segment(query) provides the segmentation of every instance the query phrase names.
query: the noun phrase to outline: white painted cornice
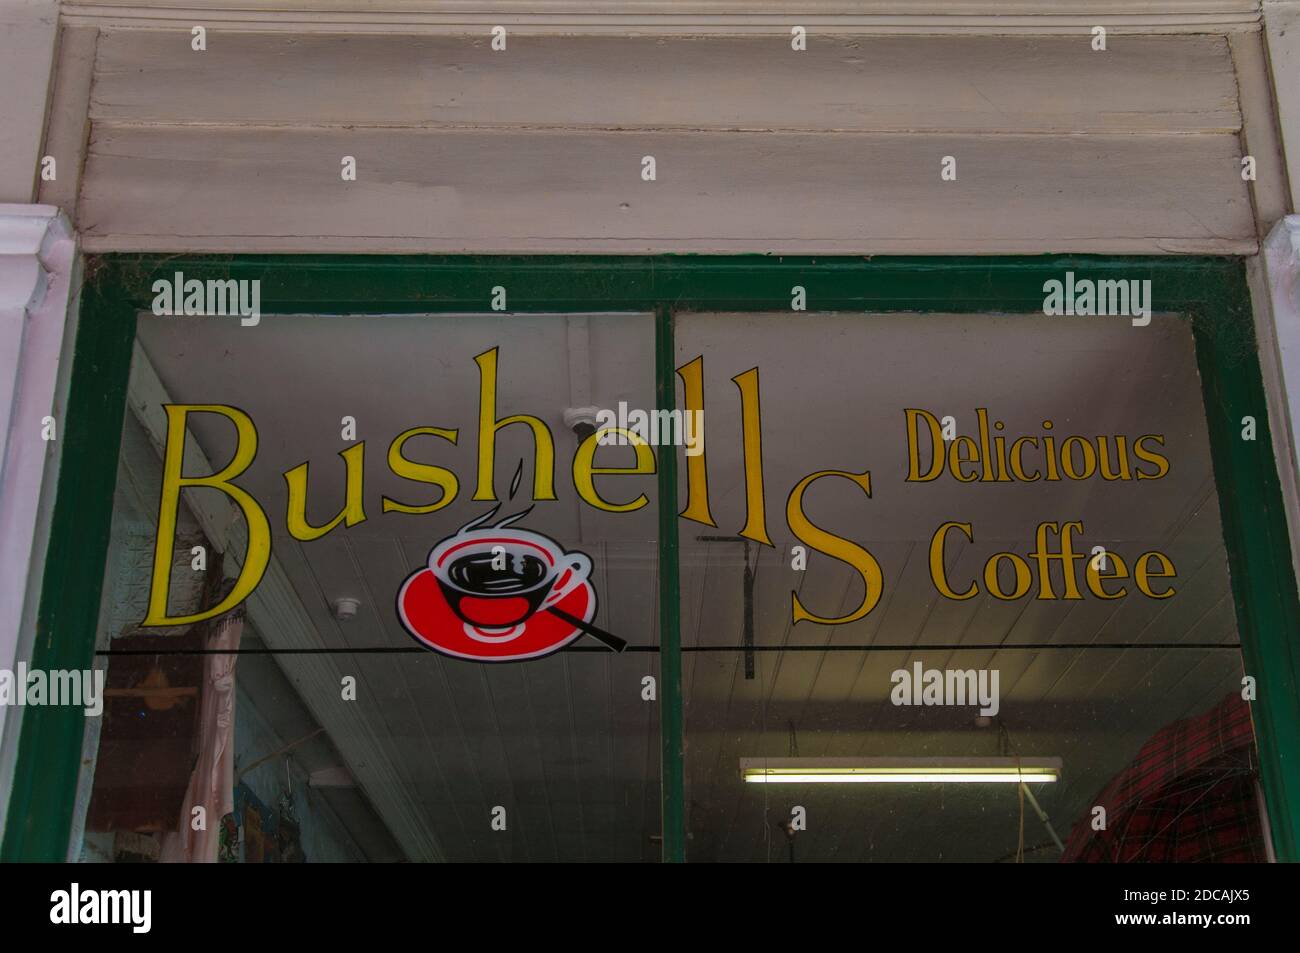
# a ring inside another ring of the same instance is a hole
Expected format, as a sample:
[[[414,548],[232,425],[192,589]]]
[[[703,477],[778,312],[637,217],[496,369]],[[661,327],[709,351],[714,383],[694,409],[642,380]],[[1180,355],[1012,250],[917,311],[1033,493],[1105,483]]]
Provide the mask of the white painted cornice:
[[[55,206],[0,204],[0,310],[10,312],[21,308],[24,312],[38,309],[48,291],[51,273],[66,269],[71,260],[74,242],[71,228],[67,220]]]
[[[485,33],[496,24],[520,34],[788,34],[793,25],[802,25],[812,33],[889,34],[981,33],[1004,34],[1086,33],[1099,24],[1116,33],[1220,33],[1258,30],[1260,17],[1260,0],[1092,0],[1088,2],[1049,0],[800,0],[590,0],[584,3],[571,0],[410,0],[198,0],[188,3],[173,0],[70,0],[61,4],[63,19],[109,27],[174,29],[199,24],[233,30],[317,33]]]
[[[18,408],[48,413],[52,381],[39,374],[35,390],[23,377],[22,368],[32,346],[30,323],[43,322],[47,311],[56,316],[61,328],[67,293],[67,282],[75,252],[75,238],[69,223],[56,206],[0,204],[0,492],[6,492],[20,464],[11,458],[12,429]],[[45,309],[52,285],[62,278],[62,299]],[[0,522],[3,522],[4,503],[0,503]]]
[[[52,232],[60,232],[66,235],[69,231],[65,221],[60,225],[59,210],[53,206],[21,204],[0,204],[0,254],[39,254],[44,252],[48,245],[46,236]]]

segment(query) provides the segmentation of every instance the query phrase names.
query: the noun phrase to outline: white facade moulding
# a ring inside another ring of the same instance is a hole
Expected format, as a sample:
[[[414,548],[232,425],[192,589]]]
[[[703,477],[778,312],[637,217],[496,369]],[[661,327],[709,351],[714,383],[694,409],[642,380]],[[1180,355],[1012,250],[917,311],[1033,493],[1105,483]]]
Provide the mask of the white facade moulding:
[[[1286,506],[1294,565],[1300,578],[1300,454],[1300,435],[1296,429],[1300,422],[1300,215],[1289,215],[1277,223],[1265,240],[1261,256],[1263,289],[1256,282],[1253,287],[1266,293],[1267,300],[1256,304],[1256,326],[1260,333],[1261,359],[1267,389],[1272,391],[1269,408],[1276,460]],[[1275,372],[1270,374],[1269,357],[1265,350],[1271,342]]]
[[[713,35],[771,34],[788,36],[793,26],[804,26],[810,34],[1086,34],[1100,24],[1110,33],[1224,33],[1257,31],[1260,27],[1260,0],[1098,0],[1064,3],[1059,0],[857,0],[754,0],[739,7],[733,0],[589,0],[585,3],[568,0],[388,0],[359,9],[347,0],[203,0],[181,8],[172,0],[77,0],[60,4],[64,21],[118,28],[189,28],[195,24],[235,31],[318,33],[485,34],[498,24],[520,34]]]
[[[1290,182],[1292,210],[1300,210],[1300,0],[1263,0],[1263,18],[1276,113]]]
[[[4,440],[0,451],[0,669],[13,669],[17,659],[26,659],[30,649],[30,604],[29,567],[42,566],[45,547],[42,494],[47,468],[54,458],[63,429],[57,408],[62,365],[72,357],[65,349],[69,296],[76,255],[76,237],[64,215],[54,206],[0,204],[0,439]],[[11,767],[14,732],[4,730],[8,706],[0,705],[0,766]],[[54,420],[53,440],[47,440],[46,417]],[[6,770],[0,772],[0,790],[6,790]],[[39,583],[40,572],[34,571],[30,583]]]
[[[1300,422],[1300,215],[1290,215],[1279,221],[1264,242],[1264,258],[1278,354],[1280,359],[1285,390],[1285,403],[1289,418],[1288,424],[1293,427]],[[1294,473],[1300,461],[1293,457],[1289,465]]]

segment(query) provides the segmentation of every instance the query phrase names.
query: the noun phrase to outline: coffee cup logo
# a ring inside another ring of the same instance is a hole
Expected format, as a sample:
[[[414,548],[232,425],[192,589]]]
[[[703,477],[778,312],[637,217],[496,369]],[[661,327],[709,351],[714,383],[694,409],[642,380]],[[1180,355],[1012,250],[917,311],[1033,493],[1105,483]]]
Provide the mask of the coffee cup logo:
[[[542,534],[509,526],[510,519],[484,528],[479,520],[436,544],[429,553],[426,566],[407,577],[397,596],[398,615],[407,631],[425,647],[453,657],[483,661],[515,661],[538,658],[554,653],[586,633],[617,652],[625,648],[625,642],[593,625],[598,603],[590,578],[593,563],[586,553],[566,550],[560,543]]]

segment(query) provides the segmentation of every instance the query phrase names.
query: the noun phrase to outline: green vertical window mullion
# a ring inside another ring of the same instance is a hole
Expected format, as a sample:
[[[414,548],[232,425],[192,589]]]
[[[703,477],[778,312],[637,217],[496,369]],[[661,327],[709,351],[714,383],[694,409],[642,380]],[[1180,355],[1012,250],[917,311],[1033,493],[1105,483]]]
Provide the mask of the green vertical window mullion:
[[[675,446],[660,447],[658,467],[659,516],[660,694],[662,861],[673,863],[685,861],[684,760],[678,535],[677,516],[677,451]],[[676,407],[674,317],[670,306],[657,305],[655,311],[656,343],[656,407],[666,410]]]
[[[1249,300],[1242,286],[1236,296],[1226,295],[1193,320],[1217,496],[1246,674],[1257,678],[1258,696],[1252,703],[1261,778],[1275,853],[1282,862],[1300,861],[1300,758],[1300,654],[1292,640],[1300,627],[1300,616],[1281,492],[1266,409],[1266,396],[1257,360]],[[1239,431],[1246,416],[1258,419],[1257,440],[1244,441]]]

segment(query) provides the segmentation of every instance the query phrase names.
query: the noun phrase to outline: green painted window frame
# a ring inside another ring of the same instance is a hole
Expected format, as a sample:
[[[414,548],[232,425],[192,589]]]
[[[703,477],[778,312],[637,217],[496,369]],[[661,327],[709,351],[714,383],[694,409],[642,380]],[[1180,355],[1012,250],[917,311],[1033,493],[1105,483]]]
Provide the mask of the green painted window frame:
[[[1257,677],[1258,699],[1252,704],[1274,849],[1280,861],[1300,860],[1300,606],[1258,357],[1244,261],[1225,257],[1042,256],[1038,257],[515,256],[314,256],[113,254],[87,258],[47,558],[43,572],[32,667],[82,669],[92,666],[136,314],[151,307],[153,281],[182,271],[188,279],[260,279],[262,313],[347,314],[489,312],[493,286],[507,287],[510,312],[643,311],[654,312],[657,397],[662,407],[676,404],[674,322],[688,320],[690,311],[788,311],[794,285],[805,287],[810,310],[864,312],[1043,313],[1043,282],[1073,270],[1077,278],[1150,280],[1156,311],[1178,313],[1192,322],[1237,620],[1247,672]],[[68,851],[84,726],[80,708],[25,708],[15,774],[0,860],[61,861]],[[685,856],[683,733],[678,589],[676,456],[665,453],[659,461],[663,859],[680,862]],[[1240,440],[1241,419],[1249,415],[1258,421],[1257,441]]]

